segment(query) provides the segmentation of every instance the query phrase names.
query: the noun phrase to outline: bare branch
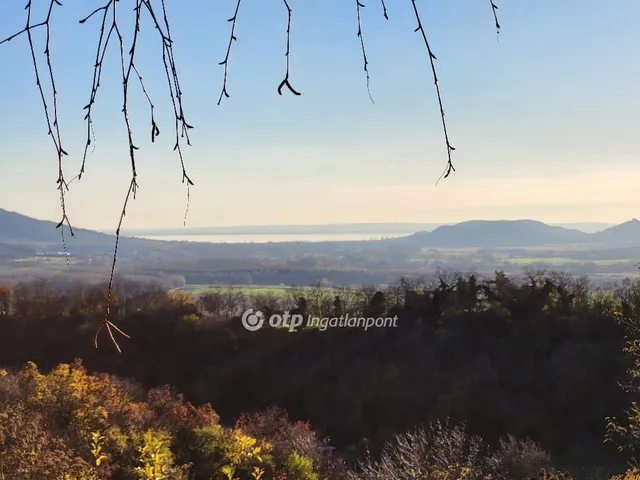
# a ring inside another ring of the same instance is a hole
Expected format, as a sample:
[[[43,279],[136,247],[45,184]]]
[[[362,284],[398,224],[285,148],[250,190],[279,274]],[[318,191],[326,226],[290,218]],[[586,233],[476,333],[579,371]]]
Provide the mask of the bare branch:
[[[60,130],[58,114],[58,99],[57,88],[51,60],[50,42],[51,38],[51,23],[54,6],[63,6],[58,0],[50,0],[46,18],[41,22],[32,24],[32,0],[29,0],[25,8],[27,12],[26,25],[22,30],[0,41],[0,45],[7,43],[23,34],[27,35],[36,82],[41,99],[43,107],[48,130],[48,134],[51,138],[56,151],[58,168],[57,188],[59,192],[62,217],[56,228],[60,228],[63,247],[68,267],[68,255],[64,233],[64,226],[68,226],[71,236],[75,235],[67,214],[65,194],[68,190],[68,184],[65,179],[63,165],[63,156],[69,155],[62,146],[62,140]],[[32,31],[45,26],[46,32],[45,48],[44,52],[52,95],[51,101],[47,100],[42,84],[33,40]]]
[[[501,27],[498,18],[497,13],[498,7],[493,0],[489,0],[491,6],[496,28],[496,33],[499,35]]]
[[[386,6],[385,0],[381,0],[381,4],[383,9],[383,15],[386,20],[390,20],[389,19]]]
[[[84,118],[87,125],[87,137],[83,154],[82,164],[79,173],[72,181],[76,179],[80,180],[85,170],[87,155],[89,146],[93,145],[92,140],[94,137],[92,118],[92,108],[95,102],[100,84],[104,59],[111,36],[115,27],[116,26],[112,23],[105,37],[105,31],[108,15],[111,7],[115,8],[115,0],[109,0],[104,6],[94,10],[91,14],[79,21],[79,23],[83,24],[99,12],[103,12],[96,55],[94,63],[94,67],[92,84],[89,102],[84,108],[87,112]]]
[[[187,184],[187,205],[185,211],[185,224],[188,212],[190,195],[190,186],[194,185],[186,171],[181,145],[181,139],[185,139],[187,145],[190,145],[188,130],[194,128],[186,122],[182,102],[182,95],[173,54],[173,46],[164,1],[162,1],[163,25],[159,21],[150,0],[136,0],[135,9],[135,22],[131,46],[125,55],[123,36],[118,25],[117,8],[117,0],[108,0],[104,6],[97,9],[79,22],[84,23],[99,12],[103,13],[96,57],[90,100],[86,107],[87,137],[81,171],[77,177],[79,180],[84,172],[86,157],[91,140],[92,127],[91,112],[99,88],[105,54],[110,40],[115,37],[119,45],[122,80],[123,118],[126,126],[132,175],[121,213],[118,225],[108,288],[105,318],[95,333],[94,344],[97,348],[99,333],[105,328],[111,341],[120,353],[120,348],[113,335],[113,330],[127,337],[110,319],[110,315],[113,290],[113,282],[117,260],[120,231],[130,199],[135,197],[138,186],[137,179],[136,156],[137,147],[134,141],[129,115],[130,81],[132,74],[136,76],[150,109],[151,137],[152,144],[161,132],[154,116],[155,107],[147,90],[142,76],[135,63],[135,58],[141,25],[142,8],[148,12],[159,34],[163,49],[163,60],[175,118],[175,142],[174,149],[178,152],[182,173],[182,181]]]
[[[136,76],[143,94],[147,100],[150,112],[151,142],[161,133],[155,117],[155,107],[135,60],[143,10],[148,13],[157,32],[162,46],[162,59],[174,113],[175,139],[173,150],[177,152],[181,167],[182,183],[186,184],[186,204],[184,222],[186,226],[190,200],[190,188],[194,184],[187,174],[182,149],[184,145],[190,146],[189,130],[193,128],[185,119],[181,89],[173,49],[173,42],[166,10],[165,0],[134,0],[135,24],[130,48],[125,55],[124,38],[118,25],[118,0],[104,0],[104,5],[95,9],[79,21],[82,25],[96,16],[101,19],[93,69],[93,78],[88,102],[85,107],[86,138],[80,171],[71,181],[66,182],[63,166],[63,156],[69,155],[63,148],[58,116],[58,96],[50,50],[52,13],[55,6],[62,6],[59,0],[50,0],[46,18],[37,24],[32,22],[32,0],[28,0],[26,7],[26,24],[22,29],[0,41],[0,46],[24,34],[28,40],[36,82],[43,106],[48,132],[57,154],[58,170],[57,187],[59,191],[62,217],[56,228],[60,228],[63,248],[69,265],[69,258],[66,247],[65,226],[75,235],[66,211],[66,193],[74,180],[80,180],[85,172],[89,147],[95,148],[95,135],[93,127],[93,109],[101,83],[105,56],[110,43],[115,37],[119,48],[122,77],[122,112],[127,131],[131,177],[117,227],[108,291],[105,318],[95,332],[94,344],[97,348],[99,335],[103,329],[107,329],[108,336],[119,352],[120,348],[113,335],[114,331],[128,338],[110,319],[113,285],[121,229],[129,202],[137,193],[136,146],[129,116],[129,82],[132,74]],[[431,49],[415,0],[410,0],[418,25],[414,32],[420,32],[428,54],[436,90],[447,152],[447,165],[438,182],[455,171],[451,158],[454,149],[449,139],[442,98],[435,65],[436,56]],[[42,27],[46,30],[46,44],[44,52],[52,95],[48,98],[43,87],[32,35],[33,31]],[[224,66],[224,76],[218,106],[224,97],[229,98],[227,87],[229,62],[232,45],[237,39],[235,31],[241,0],[236,0],[234,15],[228,19],[232,26],[224,60],[218,64]],[[302,94],[293,88],[289,80],[290,64],[292,11],[288,0],[283,0],[287,13],[286,66],[285,75],[277,90],[280,96],[284,87],[297,96]],[[370,86],[369,64],[363,35],[361,9],[365,7],[364,0],[356,0],[358,30],[357,35],[360,40],[368,95],[373,104]],[[495,0],[490,0],[496,28],[500,33],[500,27]],[[385,0],[380,0],[384,19],[389,19]],[[162,14],[156,14],[153,2],[161,2]]]
[[[290,48],[290,30],[291,26],[292,10],[288,4],[287,0],[282,0],[287,10],[288,18],[286,34],[287,38],[286,45],[286,51],[285,55],[286,59],[286,68],[285,77],[279,85],[277,90],[279,95],[282,95],[282,88],[286,86],[293,94],[297,96],[301,95],[301,93],[295,90],[292,86],[289,81]]]
[[[237,40],[235,33],[237,18],[241,0],[237,0],[235,11],[232,17],[227,20],[227,21],[232,23],[232,26],[229,40],[224,60],[218,64],[224,66],[224,75],[223,84],[219,99],[217,104],[220,105],[223,97],[229,98],[230,96],[227,91],[228,65],[231,49],[233,42]]]
[[[449,139],[440,87],[438,81],[437,72],[435,66],[435,61],[437,58],[431,49],[426,33],[423,27],[420,15],[416,4],[416,0],[411,0],[414,12],[418,25],[414,32],[420,32],[428,54],[433,78],[435,85],[439,106],[443,129],[447,153],[447,164],[444,171],[436,183],[436,187],[442,178],[447,178],[455,169],[452,162],[451,154],[455,149],[451,144]]]
[[[361,9],[366,6],[358,0],[354,0],[356,1],[357,17],[357,22],[358,28],[357,35],[360,40],[362,54],[363,56],[363,63],[364,69],[366,76],[366,86],[368,95],[372,103],[375,103],[371,94],[370,89],[370,77],[368,69],[368,60],[366,52],[364,40],[362,32],[361,21]]]
[[[183,138],[187,146],[191,146],[189,135],[189,130],[193,128],[186,120],[182,100],[182,91],[180,85],[173,49],[173,41],[171,36],[170,27],[166,11],[165,0],[161,0],[164,27],[167,33],[164,33],[161,26],[158,21],[151,5],[150,0],[143,0],[149,12],[162,39],[163,45],[163,61],[172,104],[174,112],[175,128],[175,142],[173,150],[177,152],[180,162],[182,177],[182,183],[186,184],[187,196],[184,219],[183,224],[186,225],[190,202],[190,187],[194,185],[186,170],[181,143]],[[155,130],[155,135],[159,134],[159,130],[156,125]],[[154,129],[152,124],[152,138],[154,135]]]

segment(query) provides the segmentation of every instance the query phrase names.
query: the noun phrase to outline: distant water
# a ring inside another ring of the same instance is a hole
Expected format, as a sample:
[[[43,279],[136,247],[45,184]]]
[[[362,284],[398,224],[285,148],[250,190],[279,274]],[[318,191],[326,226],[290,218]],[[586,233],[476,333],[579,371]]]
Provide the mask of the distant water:
[[[337,241],[348,241],[379,240],[385,238],[394,238],[408,236],[414,232],[402,233],[396,233],[350,233],[342,234],[338,233],[316,234],[241,234],[237,235],[233,234],[221,235],[162,235],[138,236],[138,238],[142,238],[154,240],[171,241],[205,242],[210,243],[258,243],[281,242],[314,242]]]

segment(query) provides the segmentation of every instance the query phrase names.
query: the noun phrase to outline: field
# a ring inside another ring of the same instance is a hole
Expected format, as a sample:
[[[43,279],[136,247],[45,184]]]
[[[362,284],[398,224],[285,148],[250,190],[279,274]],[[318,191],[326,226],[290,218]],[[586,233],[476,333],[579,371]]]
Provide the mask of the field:
[[[197,295],[205,294],[211,292],[233,289],[234,290],[239,291],[248,296],[268,295],[280,297],[286,295],[293,287],[281,285],[277,286],[261,285],[235,285],[231,286],[227,285],[202,285],[192,284],[181,288],[175,289]]]
[[[627,265],[632,266],[639,261],[636,259],[618,259],[596,260],[592,261],[566,257],[520,257],[498,256],[496,254],[496,260],[516,265],[527,265],[537,263],[545,263],[555,265],[590,263],[601,266],[616,265]]]
[[[65,267],[68,265],[76,265],[79,261],[73,256],[66,257],[63,255],[38,255],[38,256],[18,258],[12,260],[14,266],[18,268],[35,267],[46,270],[57,269],[61,267]]]
[[[544,264],[558,266],[574,266],[582,264],[596,265],[600,267],[611,266],[615,267],[628,265],[632,271],[640,261],[640,256],[633,258],[628,249],[619,252],[611,259],[611,251],[600,252],[605,258],[594,258],[594,250],[592,246],[576,245],[562,245],[560,246],[523,247],[522,248],[510,247],[482,248],[473,247],[457,248],[423,248],[417,260],[427,260],[443,262],[466,262],[470,264],[486,264],[490,266],[512,265],[519,267],[523,267],[534,264]]]
[[[67,260],[64,255],[46,256],[37,256],[21,258],[13,260],[16,263],[22,266],[32,265],[36,265],[44,267],[53,267],[66,266],[68,262],[68,264],[72,265],[77,263],[77,259],[73,257],[69,256]]]

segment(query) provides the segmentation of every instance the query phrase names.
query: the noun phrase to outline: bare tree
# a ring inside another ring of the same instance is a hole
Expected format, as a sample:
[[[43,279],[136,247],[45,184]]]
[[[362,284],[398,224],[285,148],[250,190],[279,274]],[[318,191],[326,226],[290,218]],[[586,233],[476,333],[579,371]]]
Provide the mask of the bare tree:
[[[189,209],[190,189],[194,184],[187,172],[182,149],[190,145],[189,132],[193,127],[187,122],[182,100],[183,96],[173,49],[174,44],[165,0],[103,0],[104,4],[78,20],[82,24],[95,22],[98,34],[92,83],[88,102],[85,107],[86,139],[81,167],[77,175],[69,181],[63,166],[63,160],[68,154],[63,145],[63,137],[58,120],[59,108],[55,71],[51,56],[50,41],[56,13],[64,5],[58,0],[50,0],[43,19],[35,19],[34,0],[28,0],[25,9],[24,26],[0,41],[0,46],[22,36],[27,36],[37,85],[58,165],[57,185],[61,208],[61,219],[57,225],[60,229],[63,247],[66,253],[65,226],[74,235],[73,228],[67,212],[66,197],[70,184],[83,176],[89,149],[94,143],[92,123],[93,109],[101,86],[105,56],[109,45],[114,43],[119,52],[121,76],[118,80],[122,87],[122,113],[127,137],[131,175],[117,226],[115,244],[112,260],[105,317],[95,333],[94,346],[97,347],[100,332],[104,329],[117,350],[120,351],[114,332],[127,336],[110,321],[110,309],[120,233],[129,201],[136,196],[137,188],[136,152],[138,148],[135,141],[129,114],[132,81],[138,84],[148,103],[150,120],[150,135],[153,143],[161,131],[154,117],[154,105],[145,87],[143,78],[136,65],[137,48],[143,21],[148,21],[155,29],[162,48],[161,56],[174,115],[173,133],[175,137],[174,150],[181,167],[181,179],[186,188],[185,225]],[[447,155],[446,166],[437,183],[455,171],[452,161],[453,146],[450,141],[435,63],[437,58],[429,42],[416,0],[408,0],[417,24],[415,29],[425,47],[435,86]],[[241,0],[237,0],[233,14],[228,20],[231,25],[225,57],[219,64],[225,69],[218,105],[230,95],[228,89],[228,74],[233,43],[237,40],[236,26],[241,14]],[[283,0],[283,12],[287,17],[284,78],[276,89],[281,96],[284,87],[295,96],[302,94],[292,86],[290,79],[290,54],[293,11],[288,0]],[[357,24],[357,37],[361,47],[367,88],[370,98],[368,60],[361,11],[365,6],[362,0],[354,0],[354,19]],[[44,58],[46,65],[44,73],[39,66],[33,34],[37,30],[45,30]],[[127,41],[122,23],[132,16],[134,21]],[[497,6],[493,0],[488,0],[498,32],[500,28],[497,16]],[[380,0],[382,15],[388,20],[389,16],[385,0]],[[45,93],[44,81],[49,84],[51,94]]]

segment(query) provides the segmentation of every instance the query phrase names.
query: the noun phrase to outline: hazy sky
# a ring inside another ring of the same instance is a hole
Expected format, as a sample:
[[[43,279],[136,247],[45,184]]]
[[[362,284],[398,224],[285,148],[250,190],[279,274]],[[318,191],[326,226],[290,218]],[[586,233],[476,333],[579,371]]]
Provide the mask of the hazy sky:
[[[368,98],[357,31],[355,0],[289,1],[293,10],[290,80],[303,96],[277,95],[276,88],[284,74],[286,11],[281,0],[242,0],[229,67],[229,98],[217,106],[224,68],[217,64],[224,58],[235,0],[166,0],[188,121],[195,127],[184,159],[194,183],[187,226],[344,223],[349,222],[454,222],[466,220],[532,218],[549,222],[596,221],[620,222],[637,216],[640,197],[640,37],[638,0],[525,1],[497,0],[502,28],[498,43],[488,0],[417,0],[424,25],[435,53],[457,172],[434,187],[447,161],[430,67],[409,0],[387,0],[390,21],[383,19],[380,0],[364,0],[363,29],[370,65],[373,105]],[[0,46],[0,207],[44,219],[59,220],[60,210],[56,188],[57,168],[55,153],[46,128],[26,37]],[[137,62],[155,106],[162,135],[154,145],[150,140],[148,107],[137,84],[132,82],[131,95],[140,189],[137,199],[129,206],[125,228],[182,226],[186,198],[178,159],[172,149],[172,112],[157,33],[145,15]],[[130,176],[126,134],[121,117],[122,97],[117,46],[113,42],[94,114],[95,150],[89,157],[85,177],[70,188],[68,209],[72,223],[89,228],[108,228],[116,225]],[[88,102],[100,18],[80,25],[77,20],[104,2],[67,2],[53,12],[52,55],[57,82],[68,179],[78,172],[85,140],[84,105]],[[11,0],[0,5],[0,39],[24,27],[24,2]],[[122,17],[132,17],[133,0],[122,0],[119,6]],[[44,30],[35,35],[38,57],[44,50]],[[130,39],[131,21],[122,22],[123,33]]]

